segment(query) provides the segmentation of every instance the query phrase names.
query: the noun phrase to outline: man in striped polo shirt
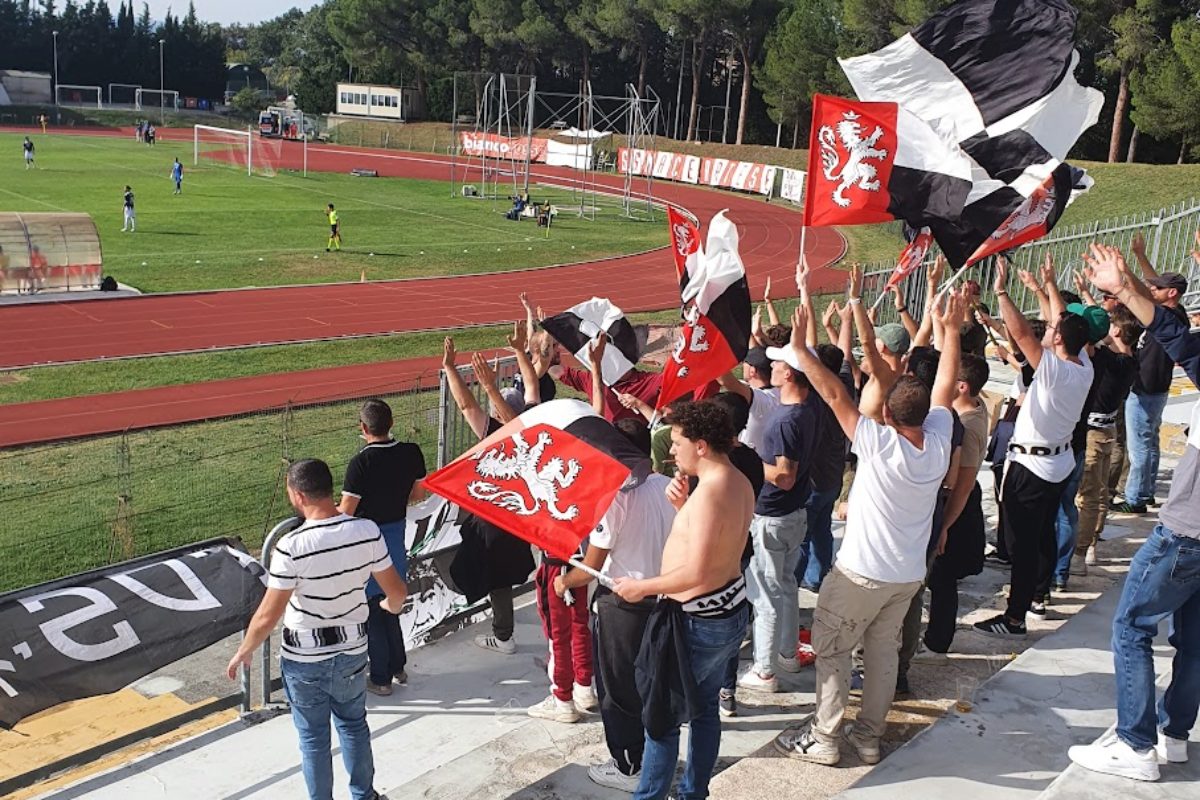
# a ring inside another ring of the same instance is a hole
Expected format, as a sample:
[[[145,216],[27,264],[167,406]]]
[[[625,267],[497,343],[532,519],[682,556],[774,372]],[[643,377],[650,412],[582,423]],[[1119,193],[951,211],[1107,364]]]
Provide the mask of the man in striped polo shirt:
[[[367,632],[368,606],[364,588],[372,576],[387,595],[381,606],[393,615],[401,612],[408,590],[394,568],[377,524],[341,513],[333,501],[333,476],[323,461],[308,459],[293,463],[287,473],[288,499],[305,523],[281,539],[271,557],[267,591],[226,671],[232,680],[282,619],[281,673],[301,747],[302,769],[311,800],[331,800],[333,785],[330,718],[337,729],[345,763],[350,774],[350,795],[353,800],[375,800],[381,796],[373,788],[374,767],[366,718]]]

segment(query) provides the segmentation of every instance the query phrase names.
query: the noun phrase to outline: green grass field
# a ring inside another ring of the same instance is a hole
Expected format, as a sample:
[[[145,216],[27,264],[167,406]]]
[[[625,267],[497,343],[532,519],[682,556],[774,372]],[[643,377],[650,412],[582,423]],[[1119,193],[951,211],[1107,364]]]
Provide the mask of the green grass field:
[[[38,170],[25,171],[21,158],[21,135],[0,135],[0,211],[77,211],[91,214],[101,235],[105,272],[123,283],[151,292],[350,281],[376,279],[479,273],[584,261],[598,257],[642,251],[667,244],[666,225],[623,218],[615,198],[599,197],[596,221],[578,218],[569,208],[579,205],[568,190],[531,186],[533,200],[549,199],[561,209],[548,236],[529,219],[516,224],[503,218],[509,202],[452,198],[447,182],[357,178],[347,175],[279,171],[274,177],[248,176],[233,167],[208,162],[192,167],[192,143],[163,142],[151,148],[126,138],[35,135]],[[323,207],[331,201],[339,209],[343,232],[343,252],[325,254],[328,228]],[[137,199],[137,233],[122,234],[121,199],[124,185],[132,185]],[[184,194],[175,197],[169,175],[174,156],[185,163]]]

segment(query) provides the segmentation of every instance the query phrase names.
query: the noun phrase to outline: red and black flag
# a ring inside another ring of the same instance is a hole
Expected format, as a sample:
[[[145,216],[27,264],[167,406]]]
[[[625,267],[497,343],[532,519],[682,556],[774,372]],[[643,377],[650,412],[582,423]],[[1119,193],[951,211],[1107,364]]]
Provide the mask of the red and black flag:
[[[932,234],[928,226],[918,230],[912,240],[901,253],[894,270],[883,289],[885,293],[902,282],[911,274],[918,269],[923,262],[933,242]]]
[[[591,407],[577,400],[563,399],[545,402],[521,414],[448,465],[428,476],[424,482],[428,489],[502,529],[564,560],[572,557],[609,508],[614,496],[627,482],[643,480],[649,472],[649,459]]]
[[[1073,75],[1080,58],[1073,45],[1078,11],[1064,0],[958,0],[881,50],[839,61],[858,97],[864,101],[893,102],[947,134],[972,159],[972,189],[959,219],[929,221],[938,244],[952,265],[959,268],[1003,247],[1000,243],[1015,230],[1024,232],[1010,240],[1029,241],[1037,230],[1050,231],[1074,190],[1086,186],[1063,160],[1080,135],[1098,119],[1105,99],[1099,91],[1082,86]],[[986,241],[1007,226],[990,246]]]
[[[803,225],[810,226],[867,224],[902,219],[918,229],[934,220],[958,219],[971,189],[971,163],[961,149],[941,136],[928,124],[891,102],[866,103],[815,94]]]
[[[663,381],[656,408],[662,408],[679,397],[702,388],[711,381],[733,368],[746,356],[751,326],[750,296],[744,268],[738,250],[737,228],[721,211],[710,221],[705,249],[701,250],[699,232],[695,224],[680,216],[670,220],[673,250],[683,286],[681,294],[684,322],[674,349],[664,368]]]

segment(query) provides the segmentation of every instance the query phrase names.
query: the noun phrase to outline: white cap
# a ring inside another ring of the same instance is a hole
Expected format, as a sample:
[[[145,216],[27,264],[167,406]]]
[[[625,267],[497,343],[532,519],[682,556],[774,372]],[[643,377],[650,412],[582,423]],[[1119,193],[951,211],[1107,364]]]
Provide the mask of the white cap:
[[[766,348],[766,357],[772,361],[781,361],[788,364],[793,369],[800,372],[804,372],[798,354],[790,344],[784,347],[770,347]],[[808,348],[809,352],[815,357],[817,352],[812,348]]]

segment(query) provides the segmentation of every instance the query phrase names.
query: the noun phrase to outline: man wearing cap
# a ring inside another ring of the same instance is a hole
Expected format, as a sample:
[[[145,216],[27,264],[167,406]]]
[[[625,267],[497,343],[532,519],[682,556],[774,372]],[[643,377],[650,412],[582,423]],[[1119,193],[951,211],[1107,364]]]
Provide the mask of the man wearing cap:
[[[859,406],[862,413],[882,424],[885,397],[898,377],[904,373],[903,357],[909,350],[911,339],[907,330],[900,323],[888,323],[877,328],[872,325],[866,311],[860,303],[849,303],[863,352],[863,371],[869,374],[871,379],[863,389]],[[850,271],[850,298],[861,297],[862,275],[861,268],[855,264]]]
[[[805,506],[811,490],[810,477],[811,456],[817,437],[817,418],[807,400],[811,388],[791,348],[767,348],[764,355],[772,361],[771,385],[779,390],[779,406],[765,424],[758,456],[763,460],[765,482],[758,496],[750,529],[754,552],[746,571],[747,595],[754,607],[753,644],[753,664],[737,682],[741,688],[778,692],[775,666],[792,673],[801,669],[796,656],[799,633],[797,566],[807,533]],[[792,336],[805,336],[805,328]]]
[[[1088,424],[1099,387],[1112,363],[1109,350],[1095,346],[1107,336],[1111,326],[1108,314],[1099,306],[1068,303],[1067,312],[1081,317],[1087,324],[1088,335],[1085,350],[1092,362],[1093,370],[1092,383],[1071,438],[1075,466],[1061,493],[1056,521],[1057,558],[1049,568],[1045,569],[1037,589],[1031,611],[1036,615],[1044,615],[1046,602],[1052,585],[1059,592],[1067,587],[1072,557],[1078,541],[1079,525],[1079,512],[1076,501],[1085,467]]]
[[[975,629],[989,635],[1023,638],[1027,632],[1025,616],[1031,609],[1040,582],[1053,571],[1057,556],[1055,521],[1062,492],[1075,467],[1071,438],[1092,385],[1093,367],[1084,348],[1088,340],[1088,325],[1082,317],[1068,312],[1057,286],[1052,262],[1048,256],[1041,272],[1050,312],[1045,337],[1039,343],[1029,323],[1007,293],[1008,262],[998,257],[995,289],[1005,327],[1034,370],[1034,377],[1014,425],[1002,486],[1002,526],[1012,566],[1007,611],[975,624]],[[1026,286],[1037,282],[1029,273],[1020,275]]]
[[[1126,402],[1125,413],[1127,444],[1130,466],[1124,490],[1124,502],[1112,508],[1118,512],[1140,514],[1146,513],[1148,505],[1153,503],[1160,455],[1159,431],[1175,364],[1151,335],[1144,332],[1134,352],[1138,368],[1131,394]],[[1181,300],[1187,289],[1187,279],[1179,273],[1167,272],[1146,279],[1152,301],[1187,324],[1186,315],[1181,307]]]
[[[753,347],[748,352],[743,364],[743,380],[738,380],[731,371],[719,379],[723,389],[742,396],[750,405],[748,421],[738,439],[757,453],[761,453],[767,423],[780,405],[780,390],[771,384],[772,364],[763,347]]]

